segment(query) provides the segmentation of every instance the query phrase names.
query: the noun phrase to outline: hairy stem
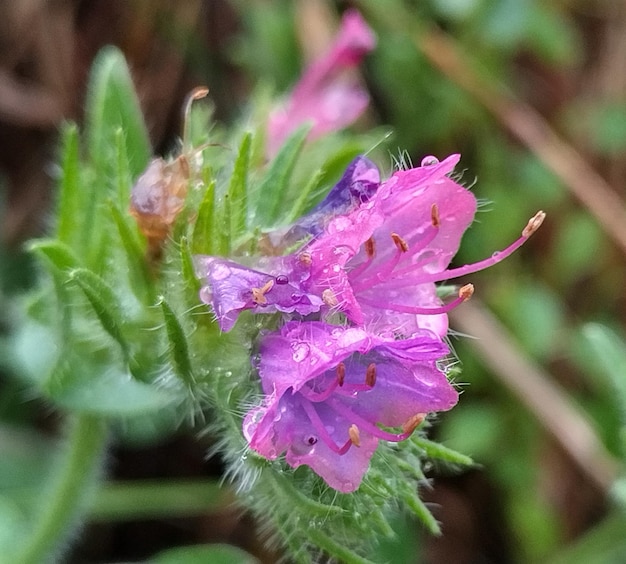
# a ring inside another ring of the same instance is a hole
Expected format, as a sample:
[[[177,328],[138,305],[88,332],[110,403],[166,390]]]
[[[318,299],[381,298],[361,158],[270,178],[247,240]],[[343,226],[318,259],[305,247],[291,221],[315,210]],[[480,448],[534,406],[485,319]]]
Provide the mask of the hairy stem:
[[[85,509],[87,498],[98,476],[101,465],[101,460],[106,441],[106,426],[100,418],[85,414],[76,416],[71,420],[63,453],[52,471],[47,489],[43,493],[39,507],[34,511],[32,531],[22,544],[21,550],[13,561],[18,564],[36,564],[52,560],[76,525],[79,518]]]

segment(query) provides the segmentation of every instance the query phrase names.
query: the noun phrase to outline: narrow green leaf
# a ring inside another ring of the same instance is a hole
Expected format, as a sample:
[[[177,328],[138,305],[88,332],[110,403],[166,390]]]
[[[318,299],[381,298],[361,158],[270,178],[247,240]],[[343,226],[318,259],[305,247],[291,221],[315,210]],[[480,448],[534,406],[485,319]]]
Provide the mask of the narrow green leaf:
[[[190,387],[195,384],[189,353],[188,342],[182,327],[175,314],[163,296],[159,301],[163,315],[168,338],[171,357],[173,361],[175,374],[180,378],[183,383]]]
[[[193,254],[214,254],[216,250],[215,231],[214,225],[215,207],[215,181],[211,181],[208,185],[202,201],[199,208],[197,217],[193,232],[191,248]]]
[[[62,242],[51,239],[41,239],[32,241],[28,245],[28,250],[46,259],[46,261],[60,271],[71,269],[75,269],[80,267],[80,261],[75,255],[70,247]]]
[[[188,240],[186,237],[182,237],[179,244],[182,276],[185,287],[189,289],[191,293],[196,299],[193,301],[197,301],[197,297],[202,285],[200,281],[196,276],[191,252]]]
[[[309,528],[306,535],[320,548],[330,555],[336,558],[341,562],[347,564],[375,564],[371,561],[362,557],[338,542],[319,529]]]
[[[116,202],[121,206],[127,206],[130,200],[131,184],[131,176],[129,168],[128,154],[126,146],[126,140],[124,130],[120,127],[115,130],[116,165],[117,165],[116,171],[117,187]]]
[[[120,305],[116,296],[111,287],[101,278],[90,270],[89,269],[75,269],[70,272],[69,279],[74,282],[80,287],[87,299],[105,331],[120,345],[127,361],[129,358],[130,345],[123,335],[122,328],[124,322]]]
[[[419,447],[423,449],[425,453],[429,458],[439,460],[453,464],[456,464],[466,466],[472,466],[475,462],[468,456],[460,453],[443,445],[429,440],[425,438],[416,436],[413,440]]]
[[[151,153],[149,138],[139,103],[128,67],[123,54],[119,49],[110,46],[102,49],[95,59],[90,78],[86,104],[86,116],[89,153],[94,162],[99,163],[112,156],[110,146],[114,139],[115,132],[121,128],[125,135],[128,160],[132,176],[138,176],[148,163]]]
[[[288,222],[291,223],[300,217],[308,208],[310,204],[310,199],[312,195],[319,187],[325,175],[325,171],[322,169],[318,169],[312,176],[300,193],[292,208],[291,212],[288,215]]]
[[[259,564],[259,561],[251,555],[238,547],[224,544],[215,544],[211,545],[195,545],[171,549],[160,553],[150,559],[153,564],[204,564],[208,563],[215,564]]]
[[[77,226],[80,222],[80,192],[79,169],[79,146],[78,131],[75,124],[67,124],[62,131],[61,170],[62,172],[57,213],[58,222],[56,232],[57,238],[68,245],[73,245],[80,230]]]
[[[247,224],[248,202],[247,204],[248,176],[252,137],[248,131],[244,135],[239,148],[239,152],[236,160],[227,193],[232,204],[230,232],[233,239],[237,237],[246,231]]]
[[[129,277],[132,289],[136,296],[142,301],[150,305],[154,303],[154,295],[153,282],[146,261],[144,252],[141,247],[137,237],[132,231],[122,213],[115,204],[111,202],[109,208],[113,219],[117,227],[126,255]]]
[[[291,176],[309,131],[311,127],[302,127],[290,136],[272,162],[261,184],[257,197],[256,222],[263,227],[271,227],[280,216],[281,206],[285,204],[286,196],[289,190]]]
[[[432,534],[437,536],[441,535],[441,529],[438,523],[430,511],[416,493],[411,489],[407,488],[403,488],[403,491],[397,493],[398,497],[406,504],[409,509],[420,521],[427,529]]]
[[[223,256],[227,256],[230,254],[232,237],[230,230],[232,224],[231,215],[231,202],[227,193],[222,201],[216,216],[217,238],[217,254]]]
[[[277,497],[285,497],[289,499],[288,503],[293,503],[298,505],[300,511],[311,516],[328,517],[343,514],[345,509],[337,505],[331,505],[319,502],[305,495],[293,485],[292,481],[281,474],[271,471],[267,471],[266,476],[270,482]]]

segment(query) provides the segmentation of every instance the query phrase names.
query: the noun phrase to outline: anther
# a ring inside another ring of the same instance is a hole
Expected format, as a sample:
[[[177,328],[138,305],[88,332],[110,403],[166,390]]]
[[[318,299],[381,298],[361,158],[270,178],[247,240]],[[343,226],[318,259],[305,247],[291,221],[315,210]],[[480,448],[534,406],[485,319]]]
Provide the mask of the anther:
[[[346,370],[345,363],[341,362],[337,365],[336,369],[337,379],[338,386],[341,387],[344,385]]]
[[[302,264],[306,266],[310,266],[312,263],[312,259],[311,254],[307,252],[304,252],[299,254],[298,259]]]
[[[407,420],[402,426],[403,432],[406,434],[410,434],[426,419],[426,414],[422,413],[418,413]]]
[[[401,253],[406,253],[409,249],[409,247],[405,240],[402,237],[395,233],[391,233],[391,237],[395,245]]]
[[[349,437],[352,444],[357,447],[360,447],[360,433],[358,427],[354,424],[353,424],[349,427],[348,431]]]
[[[252,294],[254,302],[259,305],[263,305],[267,304],[267,300],[264,295],[269,292],[273,288],[274,284],[274,280],[270,279],[260,288],[252,288]]]
[[[365,382],[368,387],[373,388],[376,382],[376,372],[377,372],[375,363],[371,363],[367,368],[366,371]]]
[[[436,203],[433,203],[431,207],[431,222],[433,227],[438,228],[440,225],[440,219],[438,207]]]
[[[532,234],[536,232],[543,222],[546,216],[545,212],[539,210],[529,221],[527,225],[522,232],[522,236],[527,238],[531,236]]]
[[[373,258],[375,254],[375,242],[373,237],[370,237],[365,243],[365,251],[369,259]]]
[[[474,288],[473,284],[466,284],[459,289],[459,298],[460,298],[464,301],[468,301],[472,296],[474,292]]]
[[[331,289],[327,289],[322,292],[322,299],[325,304],[330,307],[335,307],[338,305],[338,301],[336,296],[332,290]]]

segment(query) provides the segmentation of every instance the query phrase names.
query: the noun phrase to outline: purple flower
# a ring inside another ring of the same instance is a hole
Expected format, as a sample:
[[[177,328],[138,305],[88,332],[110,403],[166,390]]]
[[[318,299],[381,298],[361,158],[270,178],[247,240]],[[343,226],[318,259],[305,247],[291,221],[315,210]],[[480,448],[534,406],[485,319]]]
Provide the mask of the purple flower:
[[[257,313],[278,311],[300,314],[341,312],[353,323],[380,334],[410,335],[419,329],[428,329],[440,337],[446,334],[448,325],[446,312],[471,296],[471,288],[463,287],[457,299],[443,306],[437,296],[435,283],[475,272],[501,261],[523,244],[542,222],[545,214],[540,211],[531,219],[518,240],[504,250],[480,262],[452,269],[447,268],[459,246],[462,235],[473,220],[477,202],[471,192],[448,177],[460,158],[456,154],[441,162],[431,157],[425,158],[420,167],[399,171],[380,185],[370,198],[345,213],[334,214],[322,224],[323,231],[291,256],[259,258],[248,269],[226,260],[215,258],[199,258],[198,274],[205,278],[212,293],[202,299],[212,305],[222,330],[230,330],[240,310],[251,309]],[[309,227],[309,233],[315,234],[315,230]],[[261,300],[254,298],[261,293]]]
[[[426,331],[420,332],[405,340],[376,336],[359,328],[334,326],[319,322],[289,322],[277,333],[268,334],[261,342],[259,369],[265,400],[263,405],[252,409],[244,419],[243,432],[252,449],[269,459],[275,459],[286,450],[286,462],[293,467],[308,465],[334,489],[345,493],[357,490],[380,439],[397,442],[408,438],[429,412],[448,410],[456,404],[458,395],[436,363],[448,353],[447,346]],[[396,432],[381,429],[379,425],[389,428],[401,428]]]
[[[268,127],[268,155],[274,155],[286,138],[300,126],[311,121],[312,127],[308,138],[313,139],[326,133],[343,128],[357,119],[365,109],[369,101],[369,97],[354,75],[346,71],[357,66],[366,54],[374,48],[376,40],[374,34],[358,12],[349,9],[344,15],[339,32],[329,52],[309,67],[295,87],[284,105],[274,110],[270,116]]]

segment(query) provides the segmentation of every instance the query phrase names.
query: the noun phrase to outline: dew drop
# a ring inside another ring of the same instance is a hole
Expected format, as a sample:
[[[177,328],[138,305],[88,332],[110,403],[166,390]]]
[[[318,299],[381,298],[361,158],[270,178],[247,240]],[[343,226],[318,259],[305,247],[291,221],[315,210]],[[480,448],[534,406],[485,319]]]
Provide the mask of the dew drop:
[[[287,276],[283,275],[279,275],[275,277],[276,284],[280,285],[284,285],[288,284],[289,281]]]
[[[496,258],[500,255],[500,251],[497,251],[492,254],[492,258]]]
[[[314,446],[318,441],[318,439],[316,436],[312,435],[309,435],[305,437],[305,443],[310,446]]]
[[[201,301],[207,304],[211,304],[213,300],[213,295],[211,289],[207,286],[203,286],[199,292],[199,296]]]
[[[439,160],[435,157],[431,155],[427,155],[429,156],[426,156],[422,159],[421,164],[422,167],[435,165],[439,163]]]
[[[292,356],[293,360],[297,362],[301,362],[308,357],[310,350],[309,346],[304,343],[297,343],[292,346],[293,353]]]

